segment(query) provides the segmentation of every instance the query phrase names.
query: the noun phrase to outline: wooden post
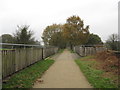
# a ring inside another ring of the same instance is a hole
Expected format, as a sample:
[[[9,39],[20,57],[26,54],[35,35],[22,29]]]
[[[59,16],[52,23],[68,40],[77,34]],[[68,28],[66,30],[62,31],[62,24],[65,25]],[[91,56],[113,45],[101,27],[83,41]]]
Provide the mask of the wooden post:
[[[44,54],[43,49],[42,47],[42,60],[44,59],[44,55],[43,54]]]

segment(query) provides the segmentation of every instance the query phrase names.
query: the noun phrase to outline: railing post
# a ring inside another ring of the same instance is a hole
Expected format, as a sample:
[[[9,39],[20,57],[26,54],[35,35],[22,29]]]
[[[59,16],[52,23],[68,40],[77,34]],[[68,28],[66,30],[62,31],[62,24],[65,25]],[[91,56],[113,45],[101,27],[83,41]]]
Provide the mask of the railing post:
[[[43,46],[42,49],[42,61],[44,59],[43,52]]]

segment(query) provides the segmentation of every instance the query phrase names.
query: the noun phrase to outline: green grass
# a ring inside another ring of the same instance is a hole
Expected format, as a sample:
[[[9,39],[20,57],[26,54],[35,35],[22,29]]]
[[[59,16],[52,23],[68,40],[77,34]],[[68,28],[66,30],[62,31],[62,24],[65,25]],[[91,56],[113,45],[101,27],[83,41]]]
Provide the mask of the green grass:
[[[92,59],[96,56],[88,55],[90,56],[82,57],[81,60],[89,59]]]
[[[92,58],[90,56],[88,57],[82,58],[78,60],[75,60],[76,64],[77,63],[81,70],[84,74],[88,80],[94,88],[117,88],[117,87],[112,81],[110,78],[106,78],[102,77],[102,74],[105,72],[101,70],[98,70],[92,67],[96,62],[97,61],[88,61],[83,59],[85,59]]]
[[[11,77],[6,83],[3,83],[3,88],[32,88],[33,83],[35,82],[37,78],[41,77],[44,72],[54,63],[54,60],[52,60],[46,59],[48,60],[43,60],[36,63],[29,67],[28,67],[25,69],[17,73],[12,76]]]
[[[61,53],[65,50],[63,49],[61,49],[57,52],[60,53]]]
[[[71,53],[75,53],[73,50],[69,49],[69,50]]]
[[[16,49],[12,49],[0,48],[0,50],[14,50]]]

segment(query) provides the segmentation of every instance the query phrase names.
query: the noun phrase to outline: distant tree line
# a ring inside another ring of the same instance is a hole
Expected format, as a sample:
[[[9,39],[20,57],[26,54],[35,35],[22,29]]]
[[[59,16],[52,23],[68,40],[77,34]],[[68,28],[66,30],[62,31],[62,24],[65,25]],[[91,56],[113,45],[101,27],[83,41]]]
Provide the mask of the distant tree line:
[[[54,24],[46,27],[42,35],[42,39],[43,39],[45,45],[49,45],[56,46],[62,48],[71,47],[71,50],[73,46],[80,45],[90,45],[103,44],[103,43],[100,37],[97,35],[89,32],[89,24],[88,26],[84,26],[84,23],[79,16],[72,16],[70,17],[66,20],[66,23],[62,25],[60,24]]]

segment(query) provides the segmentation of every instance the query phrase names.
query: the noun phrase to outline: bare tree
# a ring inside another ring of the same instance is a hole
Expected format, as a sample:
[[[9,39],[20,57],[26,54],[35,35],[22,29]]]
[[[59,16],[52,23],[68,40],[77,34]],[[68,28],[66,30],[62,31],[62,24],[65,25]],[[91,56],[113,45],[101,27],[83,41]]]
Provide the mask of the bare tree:
[[[112,36],[111,34],[106,42],[106,44],[108,48],[114,50],[118,50],[116,51],[120,50],[119,44],[120,42],[118,40],[118,34],[112,34]]]

